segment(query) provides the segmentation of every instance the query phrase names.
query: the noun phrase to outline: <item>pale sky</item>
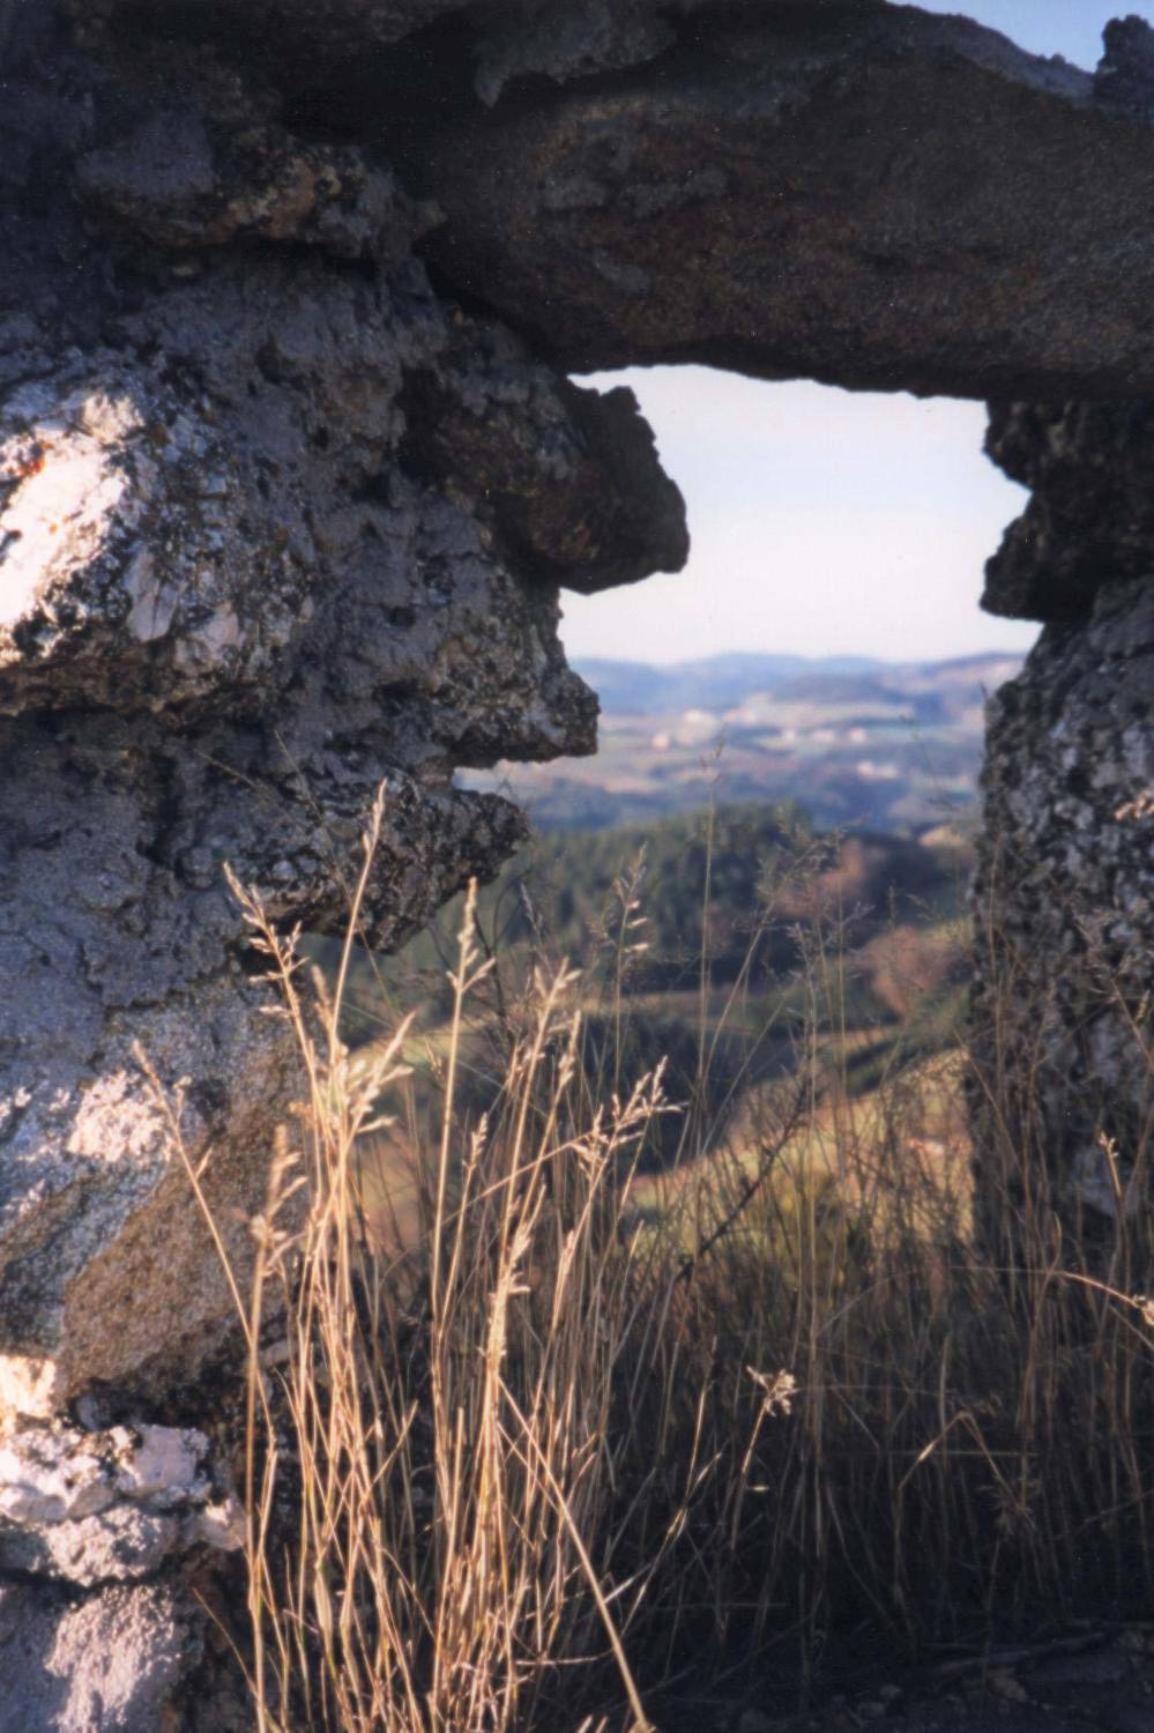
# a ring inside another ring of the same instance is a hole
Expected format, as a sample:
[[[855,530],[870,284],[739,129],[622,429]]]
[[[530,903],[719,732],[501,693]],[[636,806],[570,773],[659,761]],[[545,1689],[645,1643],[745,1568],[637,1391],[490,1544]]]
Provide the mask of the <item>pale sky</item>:
[[[738,649],[815,655],[858,654],[900,659],[958,656],[988,649],[1027,649],[1038,629],[1027,623],[992,619],[979,610],[983,565],[1026,496],[981,454],[986,412],[980,403],[841,392],[807,383],[768,384],[694,367],[636,370],[588,382],[631,384],[656,432],[663,462],[686,496],[694,548],[686,572],[588,598],[565,594],[563,636],[571,654],[671,662]],[[1000,30],[1034,53],[1057,54],[1091,69],[1101,53],[1101,27],[1112,17],[1130,12],[1154,22],[1154,0],[969,0],[921,0],[927,11],[959,12]]]

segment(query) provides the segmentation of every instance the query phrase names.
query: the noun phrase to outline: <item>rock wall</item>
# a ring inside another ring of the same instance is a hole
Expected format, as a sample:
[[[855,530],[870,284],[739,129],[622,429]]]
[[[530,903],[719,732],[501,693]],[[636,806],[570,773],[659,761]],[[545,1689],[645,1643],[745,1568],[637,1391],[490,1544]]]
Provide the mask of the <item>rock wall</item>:
[[[1032,507],[991,568],[991,605],[1055,622],[993,720],[985,894],[1035,976],[1016,990],[1016,1029],[1041,1029],[1054,1079],[1085,1086],[1076,1132],[1055,1081],[1044,1153],[1072,1172],[1099,1125],[1087,1080],[1106,1080],[1132,1156],[1146,1076],[1118,1034],[1138,1019],[1145,930],[1147,449],[1154,384],[1151,38],[1139,25],[1116,27],[1097,78],[1026,56],[987,30],[868,0],[0,0],[0,1541],[1,1727],[170,1727],[173,1692],[206,1639],[188,1583],[236,1540],[225,1468],[209,1439],[178,1424],[183,1393],[227,1352],[232,1304],[139,1050],[167,1092],[242,1277],[275,1129],[297,1089],[290,1036],[272,1019],[223,867],[256,888],[275,921],[324,929],[344,920],[356,842],[377,786],[388,783],[386,823],[363,918],[377,944],[397,943],[471,875],[492,873],[523,835],[515,809],[453,788],[456,768],[593,750],[597,700],[564,665],[558,593],[634,581],[685,560],[685,513],[629,393],[587,391],[567,374],[623,362],[698,360],[758,374],[1013,400],[994,414],[993,453],[1035,489]],[[1091,954],[1072,889],[1125,983],[1115,1006],[1085,1013]]]
[[[975,897],[979,925],[973,1033],[985,1086],[978,1101],[979,1167],[988,1237],[996,1244],[1012,1225],[995,1219],[1007,1173],[1016,1202],[1033,1208],[1054,1202],[1064,1223],[1116,1247],[1116,1224],[1129,1220],[1147,1261],[1154,1067],[1150,958],[1154,952],[1154,528],[1150,479],[1154,440],[1154,408],[1143,403],[998,406],[992,413],[989,448],[997,462],[1034,490],[1028,509],[989,564],[986,607],[1049,622],[1021,676],[1000,691],[989,709],[981,864]],[[1135,1287],[1149,1280],[1148,1263],[1127,1271]]]
[[[0,1412],[0,1654],[19,1686],[0,1703],[0,1728],[152,1728],[205,1641],[205,1620],[186,1587],[201,1558],[236,1538],[196,1512],[229,1496],[223,1463],[205,1464],[202,1496],[191,1501],[170,1450],[151,1502],[114,1494],[127,1470],[106,1471],[108,1410],[141,1445],[236,1327],[230,1291],[137,1048],[181,1111],[181,1133],[243,1280],[276,1128],[300,1087],[290,1032],[270,1017],[223,866],[256,888],[275,921],[324,929],[344,922],[359,837],[377,785],[388,782],[385,828],[364,913],[367,935],[387,946],[422,924],[471,874],[490,875],[523,837],[523,820],[507,802],[454,790],[456,767],[593,750],[597,700],[566,667],[557,634],[560,582],[588,591],[684,560],[685,514],[629,393],[579,390],[499,322],[437,295],[412,249],[433,215],[403,190],[377,151],[299,136],[284,124],[285,96],[228,64],[213,43],[172,45],[164,28],[104,34],[86,13],[83,43],[52,7],[22,5],[9,20],[0,108],[0,1191]],[[40,1494],[46,1475],[69,1490],[67,1510]]]
[[[684,560],[684,512],[629,394],[583,392],[533,356],[510,330],[437,297],[411,248],[432,218],[360,147],[298,140],[281,122],[284,98],[222,65],[213,43],[194,50],[144,36],[81,53],[48,8],[21,10],[8,43],[0,243],[7,296],[0,332],[0,735],[0,843],[6,892],[0,924],[0,1242],[6,1301],[0,1321],[0,1394],[26,1412],[52,1412],[90,1382],[165,1381],[203,1357],[230,1306],[132,1051],[140,1039],[167,1089],[184,1080],[184,1132],[194,1160],[213,1147],[210,1182],[229,1221],[260,1197],[269,1134],[293,1087],[285,1037],[264,1018],[222,866],[257,888],[273,918],[323,929],[343,919],[356,840],[378,783],[389,783],[386,828],[364,917],[371,938],[388,945],[420,925],[470,874],[491,872],[522,837],[521,817],[506,803],[453,790],[456,767],[593,750],[597,701],[566,668],[557,635],[559,582],[587,591]]]

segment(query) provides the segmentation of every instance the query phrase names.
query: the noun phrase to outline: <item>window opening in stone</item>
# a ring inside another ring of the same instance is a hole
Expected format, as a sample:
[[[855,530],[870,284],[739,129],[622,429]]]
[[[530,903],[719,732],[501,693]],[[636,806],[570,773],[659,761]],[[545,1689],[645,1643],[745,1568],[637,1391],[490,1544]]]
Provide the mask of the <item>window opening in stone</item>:
[[[974,867],[986,697],[1017,676],[1039,626],[980,612],[986,564],[1028,498],[985,454],[988,408],[976,402],[851,393],[807,382],[773,383],[688,365],[582,378],[584,388],[631,387],[654,434],[663,468],[685,495],[692,547],[685,570],[587,594],[561,593],[566,658],[602,701],[597,754],[465,773],[463,786],[509,796],[533,821],[528,844],[480,894],[473,919],[498,984],[477,1025],[490,1030],[507,1014],[506,981],[565,957],[579,971],[584,1074],[594,1090],[666,1063],[666,1084],[679,1109],[646,1144],[630,1196],[637,1211],[662,1210],[665,1182],[691,1188],[732,1161],[745,1172],[769,1110],[794,1088],[811,1089],[807,1122],[838,1185],[851,1184],[841,1133],[887,1113],[888,1088],[901,1087],[918,1103],[900,1121],[910,1148],[928,1151],[965,1197],[970,1149],[961,1086],[974,927],[966,895]],[[446,1012],[445,978],[465,909],[461,898],[388,966],[403,1001],[423,991],[427,1027],[435,1032]],[[862,1133],[866,1161],[889,1158]]]
[[[632,387],[656,436],[662,463],[686,498],[692,548],[685,570],[587,596],[565,592],[562,634],[569,660],[602,699],[600,750],[594,759],[506,766],[468,782],[510,793],[544,829],[646,820],[693,809],[710,801],[798,801],[818,824],[910,834],[973,809],[981,750],[983,697],[1015,673],[1038,627],[979,611],[984,565],[1027,497],[982,452],[987,410],[980,403],[846,392],[806,382],[768,383],[695,366],[589,377],[582,385]]]

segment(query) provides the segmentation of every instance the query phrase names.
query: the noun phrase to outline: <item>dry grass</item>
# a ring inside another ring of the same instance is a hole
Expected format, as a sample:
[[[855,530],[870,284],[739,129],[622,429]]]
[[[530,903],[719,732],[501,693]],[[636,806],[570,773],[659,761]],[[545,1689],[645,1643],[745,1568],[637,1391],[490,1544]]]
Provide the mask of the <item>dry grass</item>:
[[[635,1078],[611,1060],[592,1079],[581,1046],[588,982],[540,962],[514,994],[464,925],[432,1119],[424,1119],[405,1078],[406,1026],[360,1058],[341,1044],[341,1003],[359,910],[331,993],[307,985],[293,949],[243,900],[300,1041],[308,1098],[275,1163],[255,1288],[244,1309],[250,1352],[248,1483],[251,1677],[260,1728],[433,1733],[666,1726],[664,1704],[723,1667],[813,1680],[832,1650],[867,1642],[906,1658],[1103,1607],[1142,1604],[1151,1590],[1151,1321],[1147,1305],[1101,1276],[1101,1258],[1066,1238],[1041,1175],[1023,1207],[1017,1153],[1005,1163],[1006,1251],[993,1258],[972,1242],[966,1142],[956,1120],[960,1059],[911,1069],[894,1062],[864,1099],[847,1087],[854,1042],[841,1020],[846,970],[834,936],[809,945],[803,977],[811,1011],[791,1080],[752,1093],[724,1139],[691,1102],[674,1104],[697,1141],[668,1180],[635,1180],[647,1143],[670,1113],[660,1070]],[[500,1086],[480,1119],[459,1105],[469,1007],[487,994],[504,1047]],[[631,950],[644,943],[639,881],[625,877],[606,934],[606,976],[618,1018]],[[366,1151],[405,1146],[413,1161],[399,1209],[366,1219]],[[276,1369],[262,1358],[266,1316],[287,1317]],[[381,1100],[408,1114],[402,1135],[379,1124]],[[699,1046],[703,1071],[717,1056],[715,1015]]]

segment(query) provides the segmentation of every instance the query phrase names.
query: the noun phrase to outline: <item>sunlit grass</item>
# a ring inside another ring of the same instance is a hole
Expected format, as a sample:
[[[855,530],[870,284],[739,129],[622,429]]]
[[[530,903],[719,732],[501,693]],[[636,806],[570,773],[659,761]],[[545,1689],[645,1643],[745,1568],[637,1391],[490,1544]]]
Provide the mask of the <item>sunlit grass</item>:
[[[250,896],[240,893],[301,1048],[302,1107],[276,1158],[254,1293],[242,1297],[249,1357],[247,1663],[261,1729],[405,1733],[557,1733],[647,1727],[714,1674],[816,1681],[830,1650],[869,1634],[906,1657],[1103,1604],[1143,1604],[1151,1589],[1154,1407],[1149,1307],[1103,1276],[1100,1250],[1072,1241],[1040,1167],[1022,1204],[1020,1150],[988,1151],[986,1175],[1008,1230],[997,1252],[976,1237],[964,1088],[968,1070],[948,978],[929,1022],[915,1003],[906,1023],[860,1024],[844,920],[810,923],[787,991],[765,994],[740,973],[719,997],[704,959],[697,991],[680,1008],[693,1036],[676,1085],[637,1027],[656,1006],[629,993],[630,973],[646,951],[644,873],[624,870],[584,975],[549,955],[548,934],[507,960],[478,937],[470,900],[453,964],[448,1015],[421,1030],[383,1006],[390,1030],[350,1053],[342,1016],[358,913],[329,984],[314,981]],[[774,919],[771,883],[751,930]],[[267,1318],[285,1346],[266,1363]]]

